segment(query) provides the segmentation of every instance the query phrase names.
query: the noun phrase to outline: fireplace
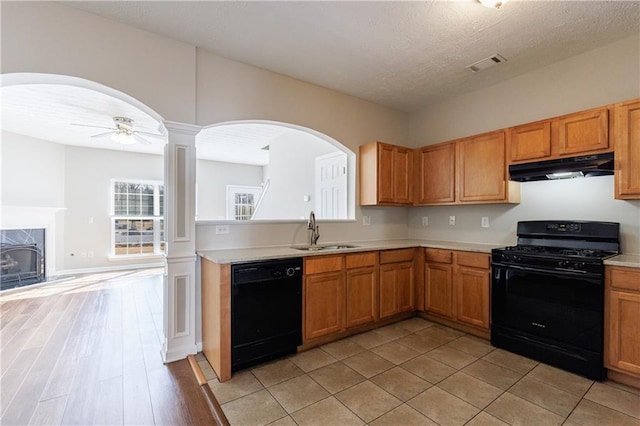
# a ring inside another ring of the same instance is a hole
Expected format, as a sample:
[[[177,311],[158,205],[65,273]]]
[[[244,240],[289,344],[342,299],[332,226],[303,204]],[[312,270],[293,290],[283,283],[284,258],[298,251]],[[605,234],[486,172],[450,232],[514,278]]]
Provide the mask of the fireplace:
[[[45,280],[45,229],[18,229],[16,230],[0,230],[0,290],[3,290],[41,282]]]

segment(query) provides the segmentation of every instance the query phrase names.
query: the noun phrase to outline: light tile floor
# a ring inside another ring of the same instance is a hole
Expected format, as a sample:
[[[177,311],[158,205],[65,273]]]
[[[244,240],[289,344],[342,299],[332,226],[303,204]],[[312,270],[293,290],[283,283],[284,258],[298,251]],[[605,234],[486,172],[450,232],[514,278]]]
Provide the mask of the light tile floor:
[[[640,425],[640,391],[614,382],[596,382],[493,347],[486,341],[416,317],[398,323],[347,338],[279,360],[235,373],[230,381],[220,383],[202,353],[197,358],[215,395],[232,425],[272,424],[277,425],[505,425]]]

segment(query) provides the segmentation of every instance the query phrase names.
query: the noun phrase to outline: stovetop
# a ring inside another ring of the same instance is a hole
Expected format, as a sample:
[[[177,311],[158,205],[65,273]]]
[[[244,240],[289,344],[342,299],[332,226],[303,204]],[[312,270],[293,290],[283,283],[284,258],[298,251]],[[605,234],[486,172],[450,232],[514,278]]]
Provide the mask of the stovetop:
[[[501,248],[503,249],[497,249],[497,251],[514,255],[531,255],[552,258],[567,258],[578,259],[582,258],[590,260],[603,260],[617,254],[615,251],[579,248],[554,247],[531,245],[517,245]]]

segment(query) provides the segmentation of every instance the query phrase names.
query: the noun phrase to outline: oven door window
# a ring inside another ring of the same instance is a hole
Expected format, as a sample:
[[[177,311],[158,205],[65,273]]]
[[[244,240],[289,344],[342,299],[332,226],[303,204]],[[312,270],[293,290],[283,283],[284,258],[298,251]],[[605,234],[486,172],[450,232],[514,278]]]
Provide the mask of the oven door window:
[[[496,324],[579,347],[598,351],[602,347],[604,294],[602,277],[576,273],[522,269],[498,266],[494,266],[492,288],[492,321]]]

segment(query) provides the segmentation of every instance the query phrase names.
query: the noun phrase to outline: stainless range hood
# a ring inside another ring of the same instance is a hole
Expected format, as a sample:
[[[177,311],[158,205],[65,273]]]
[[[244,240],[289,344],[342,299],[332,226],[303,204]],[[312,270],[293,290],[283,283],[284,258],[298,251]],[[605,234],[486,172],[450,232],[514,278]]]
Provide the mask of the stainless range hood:
[[[513,165],[509,166],[509,170],[510,180],[522,182],[580,177],[613,175],[614,171],[614,157],[613,153],[604,153],[591,155],[543,161],[531,163]]]

